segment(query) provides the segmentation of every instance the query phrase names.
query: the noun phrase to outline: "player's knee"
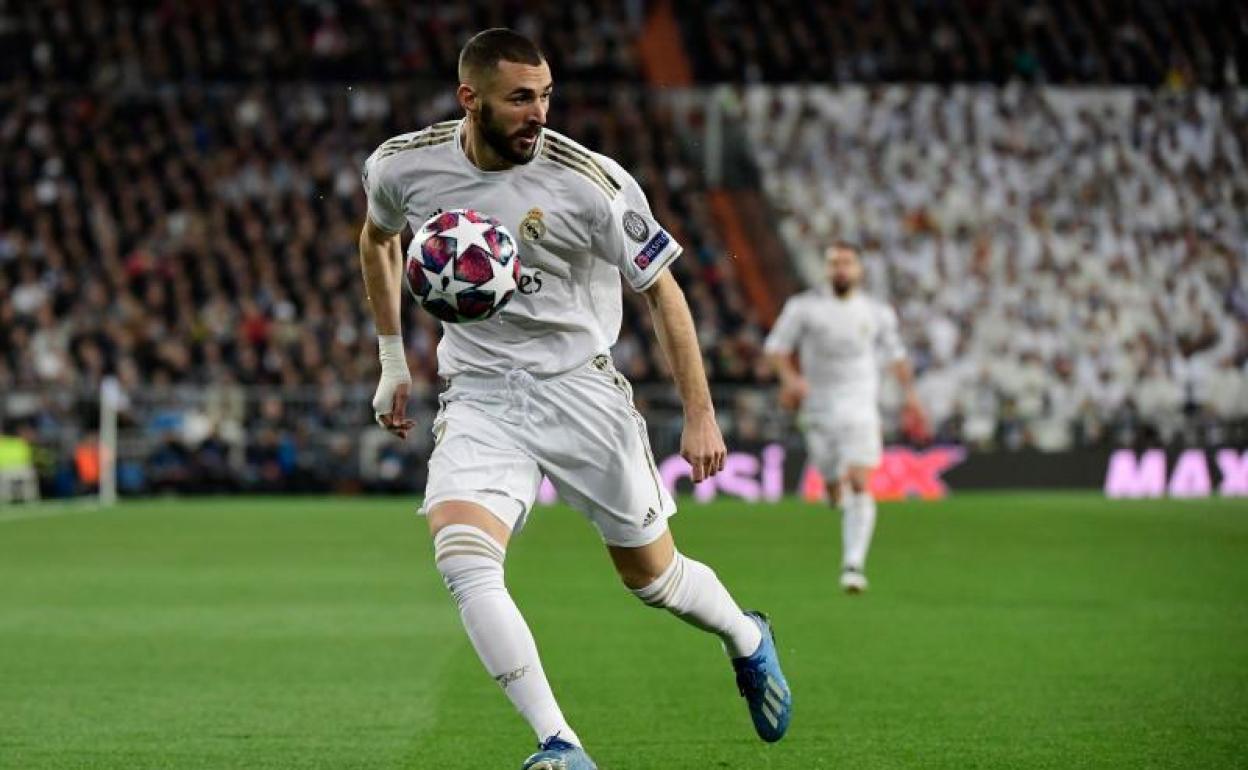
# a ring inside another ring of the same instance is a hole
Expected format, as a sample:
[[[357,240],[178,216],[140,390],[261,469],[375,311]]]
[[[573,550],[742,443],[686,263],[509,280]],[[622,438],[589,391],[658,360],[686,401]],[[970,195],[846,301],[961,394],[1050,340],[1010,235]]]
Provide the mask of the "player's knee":
[[[853,471],[848,474],[848,479],[847,479],[849,490],[856,494],[860,494],[867,491],[868,487],[868,474],[865,472]]]
[[[617,573],[624,586],[631,591],[636,591],[653,583],[663,574],[643,567],[623,567],[617,566]]]
[[[826,487],[829,503],[834,506],[839,504],[842,494],[841,483],[838,481],[826,483]]]
[[[630,558],[619,558],[617,554],[613,554],[614,567],[620,579],[628,590],[636,591],[650,585],[660,578],[671,566],[679,554],[673,551],[668,559],[663,559],[661,554],[648,554],[644,557],[637,556],[630,554]]]
[[[618,576],[628,589],[634,591],[641,589],[651,584],[671,568],[678,556],[670,531],[664,531],[657,538],[647,545],[639,547],[623,547],[609,546],[608,551]]]
[[[710,570],[697,562],[687,559],[678,552],[666,570],[638,588],[630,586],[630,590],[645,604],[652,607],[679,611],[686,602],[688,578],[696,569]]]
[[[481,529],[472,526],[455,524],[447,526],[439,530],[434,539],[434,550],[435,564],[447,587],[461,608],[472,599],[491,592],[505,590],[503,578],[503,562],[505,553],[502,547]]]

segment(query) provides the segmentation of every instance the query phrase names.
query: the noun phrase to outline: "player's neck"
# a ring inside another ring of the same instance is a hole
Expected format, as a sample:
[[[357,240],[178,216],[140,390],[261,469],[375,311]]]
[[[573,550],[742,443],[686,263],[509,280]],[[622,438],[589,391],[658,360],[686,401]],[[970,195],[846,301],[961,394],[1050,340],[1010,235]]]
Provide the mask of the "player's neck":
[[[475,167],[483,171],[503,171],[513,168],[515,164],[507,160],[497,153],[485,140],[474,121],[470,118],[465,121],[464,130],[461,134],[461,147],[464,154]]]

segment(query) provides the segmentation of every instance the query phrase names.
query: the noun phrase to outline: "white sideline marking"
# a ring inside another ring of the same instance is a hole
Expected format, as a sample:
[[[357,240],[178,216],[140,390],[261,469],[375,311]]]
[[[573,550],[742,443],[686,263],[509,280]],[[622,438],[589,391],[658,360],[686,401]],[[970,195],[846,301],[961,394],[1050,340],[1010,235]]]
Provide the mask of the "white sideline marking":
[[[34,503],[25,503],[20,506],[8,506],[0,507],[0,524],[47,518],[79,513],[94,512],[104,509],[96,499],[89,501],[50,501]]]

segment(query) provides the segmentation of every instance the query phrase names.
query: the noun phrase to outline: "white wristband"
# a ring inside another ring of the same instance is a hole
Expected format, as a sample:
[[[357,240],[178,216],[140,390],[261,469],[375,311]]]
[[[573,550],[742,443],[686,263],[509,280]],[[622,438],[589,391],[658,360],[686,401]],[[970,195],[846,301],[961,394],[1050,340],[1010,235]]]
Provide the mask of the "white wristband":
[[[383,335],[378,337],[379,357],[383,378],[396,377],[405,380],[410,376],[406,360],[403,339],[401,335]]]

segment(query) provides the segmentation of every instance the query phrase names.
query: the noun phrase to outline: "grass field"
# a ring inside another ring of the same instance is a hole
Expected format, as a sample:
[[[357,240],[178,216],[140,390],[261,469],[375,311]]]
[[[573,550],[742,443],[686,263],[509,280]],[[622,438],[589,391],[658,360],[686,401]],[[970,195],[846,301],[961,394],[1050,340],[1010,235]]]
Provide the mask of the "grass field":
[[[672,523],[682,550],[713,565],[743,604],[772,613],[796,703],[791,734],[774,747],[756,741],[717,642],[640,603],[619,587],[590,527],[565,508],[542,509],[508,556],[509,583],[537,636],[552,683],[573,723],[604,770],[742,768],[1227,767],[1248,765],[1248,504],[1230,501],[1109,503],[1090,495],[1016,495],[882,506],[868,596],[849,598],[836,592],[838,519],[825,509],[795,502],[769,509],[728,502],[687,507]],[[428,537],[409,500],[239,498],[132,502],[115,510],[19,519],[0,511],[0,768],[518,768],[533,738],[477,662],[430,561]]]

